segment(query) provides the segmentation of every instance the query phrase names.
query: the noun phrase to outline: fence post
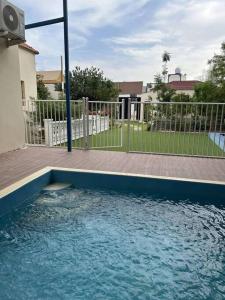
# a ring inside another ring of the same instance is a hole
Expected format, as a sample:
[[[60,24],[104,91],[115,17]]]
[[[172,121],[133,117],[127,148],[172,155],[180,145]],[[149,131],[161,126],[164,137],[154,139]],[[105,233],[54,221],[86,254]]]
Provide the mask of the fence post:
[[[127,140],[127,152],[131,151],[130,150],[130,129],[131,113],[131,100],[129,97],[128,102],[128,125]]]
[[[87,131],[86,138],[86,150],[89,150],[89,133],[90,135],[89,128],[89,100],[87,96],[85,103],[85,112],[87,121],[86,128],[86,133]]]
[[[83,112],[83,148],[86,149],[86,138],[87,134],[86,127],[86,99],[84,96],[82,100]]]
[[[43,120],[44,122],[45,141],[45,145],[51,147],[54,145],[53,142],[53,138],[52,140],[53,135],[52,130],[53,123],[53,119],[45,119]]]
[[[121,147],[125,146],[124,145],[124,137],[123,139],[124,133],[124,127],[125,111],[125,101],[126,100],[122,99],[122,106],[121,113],[122,121],[121,136]]]

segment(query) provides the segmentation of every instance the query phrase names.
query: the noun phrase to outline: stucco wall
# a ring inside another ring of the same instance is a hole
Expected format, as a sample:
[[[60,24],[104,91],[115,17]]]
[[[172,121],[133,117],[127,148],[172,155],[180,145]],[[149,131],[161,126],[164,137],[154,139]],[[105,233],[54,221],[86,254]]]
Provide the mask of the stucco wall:
[[[35,55],[32,53],[22,48],[19,48],[19,52],[20,70],[20,80],[25,82],[25,96],[28,101],[31,98],[37,99],[37,87],[36,74],[36,70]]]
[[[177,93],[175,94],[179,94],[177,95],[181,94],[190,95],[188,96],[193,97],[194,93],[194,90],[180,90],[175,92]]]
[[[0,153],[2,153],[20,148],[25,144],[25,134],[24,121],[21,103],[20,73],[19,64],[19,57],[18,46],[15,46],[7,48],[4,40],[0,39]]]
[[[51,96],[54,100],[58,100],[59,98],[60,93],[59,91],[55,91],[55,84],[45,84],[45,85],[48,89],[51,95]]]

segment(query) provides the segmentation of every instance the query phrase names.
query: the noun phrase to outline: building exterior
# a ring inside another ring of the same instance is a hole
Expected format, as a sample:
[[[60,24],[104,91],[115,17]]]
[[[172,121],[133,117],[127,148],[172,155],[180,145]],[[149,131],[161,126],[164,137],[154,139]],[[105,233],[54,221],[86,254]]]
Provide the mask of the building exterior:
[[[124,112],[124,118],[128,120],[128,103],[129,99],[131,100],[131,118],[139,120],[140,118],[140,110],[137,108],[139,107],[135,102],[141,102],[141,98],[143,90],[143,82],[141,81],[137,81],[133,82],[115,82],[115,86],[119,89],[119,94],[118,98],[119,102],[125,101]],[[120,112],[120,116],[122,117],[122,112]],[[134,103],[132,104],[133,101]]]
[[[0,116],[0,154],[9,151],[21,148],[25,145],[25,132],[24,115],[23,111],[27,109],[25,100],[33,99],[37,98],[36,70],[35,57],[39,52],[26,44],[22,44],[9,47],[8,48],[5,39],[0,39]]]
[[[24,146],[25,142],[25,131],[24,120],[21,102],[21,88],[20,69],[20,65],[19,50],[18,46],[7,47],[5,39],[0,39],[0,106],[0,153],[2,153],[20,148]]]
[[[186,76],[186,74],[182,74],[181,70],[178,66],[175,70],[175,73],[173,74],[168,74],[168,83],[175,81],[186,81],[187,74]]]
[[[20,44],[19,47],[19,57],[20,77],[21,91],[22,105],[24,110],[29,109],[25,106],[27,106],[27,100],[36,99],[37,99],[37,90],[36,69],[36,65],[35,58],[39,53],[39,52],[30,46],[26,44]]]
[[[60,70],[56,70],[54,71],[39,71],[37,72],[37,76],[40,77],[40,78],[48,89],[52,98],[56,100],[58,100],[63,88],[64,84],[64,79],[63,72]],[[57,87],[62,87],[59,89],[57,89]]]
[[[177,95],[184,94],[193,97],[194,93],[195,86],[200,83],[201,83],[201,81],[195,80],[186,80],[186,74],[182,76],[180,69],[177,68],[175,74],[169,74],[168,77],[168,81],[167,86],[174,90],[176,90],[175,91]],[[148,101],[157,102],[159,101],[156,92],[154,92],[153,88],[155,84],[154,83],[146,85],[147,87],[144,88],[143,93],[141,97],[141,102],[143,103]],[[143,104],[141,107],[141,114],[140,119],[142,122],[143,118]],[[180,80],[175,80],[170,82],[170,80],[174,79],[177,78]],[[152,88],[149,88],[148,85],[149,85]]]
[[[191,98],[194,94],[194,90],[196,85],[200,83],[201,83],[201,81],[193,80],[188,80],[184,81],[174,81],[169,83],[168,86],[176,91],[177,94],[182,94],[189,95]]]

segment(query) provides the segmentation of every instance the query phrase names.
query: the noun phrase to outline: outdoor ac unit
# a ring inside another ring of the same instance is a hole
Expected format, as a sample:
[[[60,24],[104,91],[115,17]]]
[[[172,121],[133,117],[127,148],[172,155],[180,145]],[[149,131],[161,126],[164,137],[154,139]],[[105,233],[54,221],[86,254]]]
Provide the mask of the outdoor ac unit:
[[[0,37],[4,37],[4,38],[8,39],[11,44],[18,44],[25,41],[25,32],[24,15],[24,11],[18,8],[7,1],[5,0],[0,0]]]

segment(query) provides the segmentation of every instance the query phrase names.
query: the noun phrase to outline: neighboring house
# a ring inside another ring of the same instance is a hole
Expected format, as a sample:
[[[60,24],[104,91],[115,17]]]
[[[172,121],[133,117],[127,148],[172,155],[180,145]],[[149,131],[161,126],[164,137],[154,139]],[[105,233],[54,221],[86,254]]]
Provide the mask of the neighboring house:
[[[141,81],[136,81],[134,82],[115,82],[115,86],[119,89],[119,94],[118,98],[119,102],[125,101],[124,114],[124,118],[128,120],[128,102],[130,98],[131,102],[141,102],[141,98],[143,89],[143,82]],[[131,118],[139,120],[140,118],[140,110],[137,108],[141,106],[139,106],[135,103],[131,104]],[[122,117],[122,111],[120,111],[120,117]]]
[[[27,104],[27,100],[36,99],[37,99],[37,90],[36,69],[36,63],[35,58],[39,53],[39,52],[27,44],[23,43],[18,46],[19,50],[19,57],[20,77],[21,91],[22,105],[24,110],[28,110]]]
[[[184,81],[175,81],[168,83],[168,86],[176,91],[177,94],[184,94],[188,95],[192,97],[194,94],[194,90],[196,85],[200,83],[201,83],[201,81],[193,80],[188,80]]]
[[[37,72],[37,76],[40,77],[40,78],[48,89],[52,98],[56,100],[58,100],[61,93],[62,93],[62,89],[64,85],[64,78],[63,74],[61,70],[56,70],[54,71],[39,71]]]
[[[175,73],[176,74],[169,74],[168,77],[168,81],[167,86],[175,90],[176,94],[182,94],[189,95],[191,98],[194,94],[194,90],[196,85],[200,83],[201,83],[201,81],[195,80],[186,80],[186,74],[181,74],[180,68],[176,68]],[[147,86],[142,90],[144,91],[141,97],[141,102],[143,103],[149,101],[158,102],[158,100],[157,93],[153,91],[153,88],[155,83],[150,83],[152,84],[147,84]],[[143,120],[143,104],[142,106],[140,120]],[[173,78],[178,80],[174,80],[170,82]]]

